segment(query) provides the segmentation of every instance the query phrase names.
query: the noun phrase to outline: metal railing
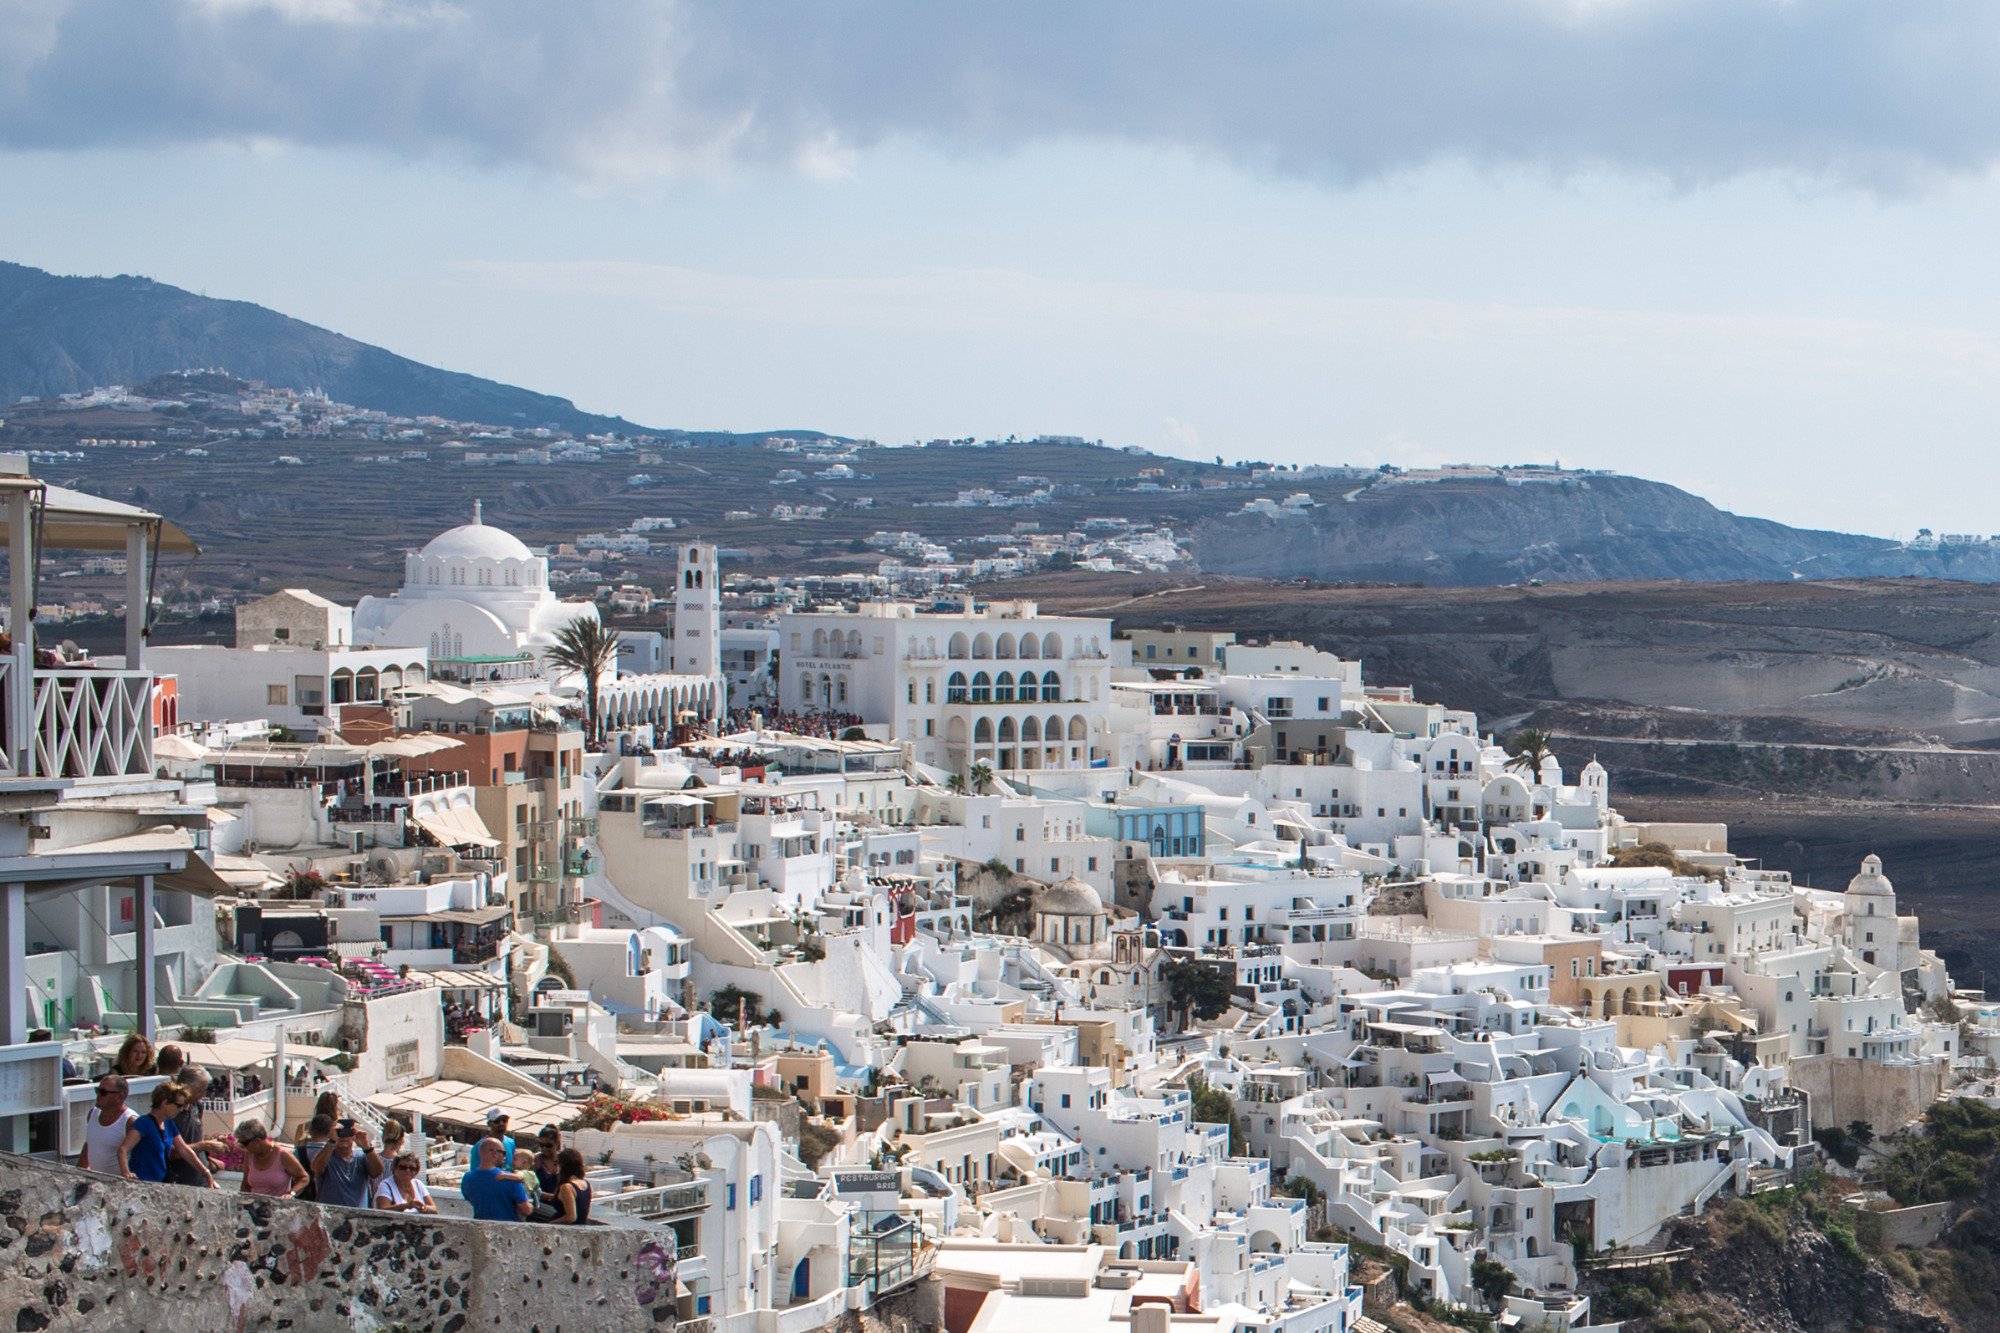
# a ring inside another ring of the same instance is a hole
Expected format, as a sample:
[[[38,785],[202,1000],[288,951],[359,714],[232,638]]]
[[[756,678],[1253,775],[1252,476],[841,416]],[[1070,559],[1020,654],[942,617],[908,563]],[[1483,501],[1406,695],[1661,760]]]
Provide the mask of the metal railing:
[[[672,1215],[703,1210],[709,1205],[706,1182],[694,1181],[631,1191],[592,1200],[593,1211],[611,1212],[644,1220],[653,1220]]]

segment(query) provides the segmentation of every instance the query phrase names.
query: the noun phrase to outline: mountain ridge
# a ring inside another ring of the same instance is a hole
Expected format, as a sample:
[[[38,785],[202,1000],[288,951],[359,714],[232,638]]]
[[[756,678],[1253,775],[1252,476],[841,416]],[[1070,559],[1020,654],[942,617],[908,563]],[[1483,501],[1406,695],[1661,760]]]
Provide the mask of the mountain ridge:
[[[940,440],[916,450],[872,449],[857,468],[870,479],[802,475],[798,440],[846,440],[814,430],[750,433],[649,428],[577,408],[571,400],[428,365],[247,301],[210,298],[146,277],[68,277],[0,261],[0,405],[28,396],[45,400],[202,367],[399,416],[449,421],[419,443],[440,444],[462,424],[652,435],[674,445],[733,446],[730,461],[666,462],[683,523],[707,526],[724,513],[755,515],[713,535],[736,547],[765,548],[777,563],[858,556],[877,530],[907,530],[960,543],[962,560],[1023,531],[1077,534],[1067,551],[1078,559],[1107,532],[1157,527],[1205,574],[1463,586],[1660,579],[1723,581],[1922,576],[2000,583],[2000,543],[1916,546],[1737,515],[1668,484],[1626,475],[1536,467],[1429,470],[1216,464],[1058,437],[968,450]],[[96,456],[88,469],[98,486],[173,488],[170,424],[133,418],[63,421],[45,405],[13,412],[1,433],[10,447],[61,446],[84,436],[150,440],[161,447],[128,480],[120,461]],[[656,479],[624,469],[597,476],[568,464],[547,476],[546,541],[621,518],[615,496]],[[268,446],[236,437],[185,478],[190,497],[207,493],[235,460],[268,467]],[[808,532],[777,521],[771,485],[808,485],[827,506]],[[466,493],[491,483],[449,464],[428,479],[438,491]],[[293,432],[275,443],[285,456],[321,457],[311,439]],[[283,491],[261,470],[235,478],[274,503]],[[960,496],[982,490],[989,500],[969,510]],[[380,500],[401,489],[385,475]]]
[[[220,367],[237,376],[295,390],[321,389],[338,401],[399,415],[432,415],[496,426],[555,426],[582,432],[630,432],[644,429],[619,417],[583,411],[568,399],[425,364],[247,301],[208,297],[143,276],[87,277],[61,275],[0,260],[0,403],[81,392],[109,384],[130,384],[189,367]]]

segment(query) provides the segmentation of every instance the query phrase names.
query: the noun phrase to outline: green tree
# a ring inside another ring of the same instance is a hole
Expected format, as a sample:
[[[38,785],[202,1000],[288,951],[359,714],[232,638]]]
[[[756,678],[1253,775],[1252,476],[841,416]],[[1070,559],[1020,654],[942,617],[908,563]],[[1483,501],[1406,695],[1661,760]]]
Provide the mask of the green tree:
[[[599,716],[600,688],[602,679],[614,670],[618,653],[616,636],[595,616],[582,616],[569,622],[556,632],[553,643],[544,655],[551,665],[582,674],[584,682],[586,707],[586,735],[594,744],[599,738]]]
[[[1191,1099],[1191,1114],[1194,1122],[1226,1125],[1229,1129],[1230,1151],[1232,1155],[1242,1155],[1248,1150],[1240,1118],[1235,1114],[1232,1100],[1227,1092],[1209,1084],[1201,1074],[1191,1074],[1187,1084]]]
[[[994,769],[983,761],[972,765],[968,775],[968,787],[974,794],[983,794],[994,780]]]
[[[1472,1279],[1474,1287],[1493,1305],[1497,1305],[1514,1290],[1515,1280],[1511,1270],[1504,1264],[1483,1258],[1475,1258],[1472,1265]]]
[[[1170,1002],[1180,1014],[1182,1026],[1186,1026],[1190,1016],[1202,1020],[1214,1019],[1227,1008],[1233,993],[1233,979],[1219,967],[1190,959],[1177,959],[1167,964],[1163,971]]]
[[[1546,732],[1536,728],[1524,728],[1510,736],[1505,747],[1509,753],[1508,768],[1524,772],[1531,777],[1538,775],[1544,762],[1555,757],[1549,743],[1550,738]]]

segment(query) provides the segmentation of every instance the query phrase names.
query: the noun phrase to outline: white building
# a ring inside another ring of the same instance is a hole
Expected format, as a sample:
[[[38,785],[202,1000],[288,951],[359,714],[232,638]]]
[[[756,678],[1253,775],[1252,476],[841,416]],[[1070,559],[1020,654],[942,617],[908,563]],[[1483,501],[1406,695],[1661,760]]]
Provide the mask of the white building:
[[[384,646],[427,647],[433,661],[491,658],[515,659],[547,649],[557,632],[572,621],[598,614],[590,602],[562,602],[549,588],[549,561],[503,530],[485,524],[477,504],[472,521],[437,536],[420,551],[406,556],[404,588],[387,598],[364,596],[354,610],[354,634],[358,642]]]
[[[874,735],[909,743],[917,761],[960,771],[982,763],[999,770],[1109,766],[1114,755],[1109,723],[1110,620],[1042,615],[1035,603],[1023,601],[946,613],[923,612],[906,603],[868,602],[855,611],[795,613],[780,617],[781,706],[855,713]]]

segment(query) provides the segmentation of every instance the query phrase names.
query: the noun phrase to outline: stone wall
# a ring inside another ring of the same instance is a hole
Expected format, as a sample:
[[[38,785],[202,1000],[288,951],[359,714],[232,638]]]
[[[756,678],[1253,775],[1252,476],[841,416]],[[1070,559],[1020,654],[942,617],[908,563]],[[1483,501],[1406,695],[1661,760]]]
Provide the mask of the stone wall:
[[[1949,1203],[1935,1203],[1908,1207],[1877,1210],[1871,1214],[1879,1222],[1883,1242],[1892,1247],[1924,1248],[1934,1244],[1950,1225],[1956,1207]]]
[[[676,1317],[669,1254],[642,1229],[492,1224],[367,1212],[188,1188],[128,1182],[9,1154],[0,1154],[0,1310],[13,1310],[17,1330],[145,1329],[150,1333],[250,1333],[280,1329],[427,1330],[455,1333],[501,1328],[513,1333],[671,1328]]]
[[[1787,1067],[1789,1084],[1809,1095],[1812,1127],[1844,1126],[1855,1120],[1867,1121],[1879,1135],[1887,1135],[1919,1118],[1944,1093],[1950,1081],[1951,1069],[1943,1061],[1927,1061],[1901,1065],[1884,1065],[1873,1061],[1827,1056],[1794,1058]]]
[[[1381,884],[1376,897],[1369,903],[1367,914],[1371,916],[1428,916],[1424,881],[1401,881]]]

